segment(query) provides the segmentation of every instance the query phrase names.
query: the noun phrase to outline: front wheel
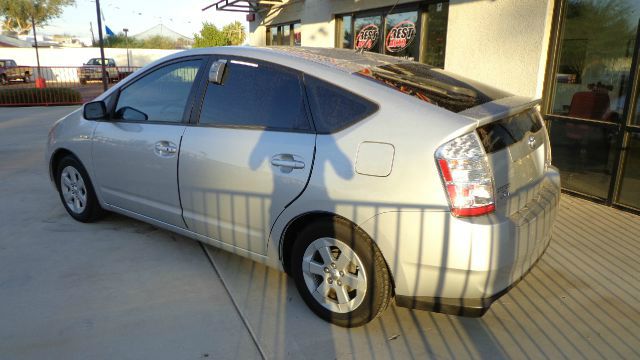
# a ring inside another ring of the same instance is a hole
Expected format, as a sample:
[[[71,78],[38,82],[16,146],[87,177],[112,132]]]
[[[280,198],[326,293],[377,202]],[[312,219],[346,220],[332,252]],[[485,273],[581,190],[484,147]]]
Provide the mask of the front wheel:
[[[23,82],[25,83],[29,83],[31,82],[31,78],[30,74],[25,74],[23,78]]]
[[[307,305],[320,317],[333,324],[345,327],[356,327],[366,324],[381,314],[389,304],[391,297],[391,279],[385,262],[379,250],[366,233],[343,219],[335,217],[330,221],[314,222],[301,231],[292,249],[291,268],[297,288]]]
[[[57,174],[57,183],[60,197],[67,212],[76,220],[82,222],[92,222],[99,219],[103,215],[103,211],[99,204],[90,180],[86,171],[77,159],[71,156],[67,156],[59,163]]]
[[[7,78],[6,75],[2,74],[1,76],[0,74],[0,85],[8,85],[8,83],[9,83]]]

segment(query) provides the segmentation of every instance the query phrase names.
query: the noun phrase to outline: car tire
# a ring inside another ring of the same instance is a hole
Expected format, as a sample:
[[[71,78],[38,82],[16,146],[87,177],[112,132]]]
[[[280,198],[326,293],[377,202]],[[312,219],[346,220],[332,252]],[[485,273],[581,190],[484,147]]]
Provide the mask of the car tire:
[[[26,83],[30,83],[31,81],[30,76],[29,74],[25,74],[23,78],[23,82]]]
[[[97,199],[93,186],[85,169],[79,161],[74,156],[66,156],[60,162],[56,172],[56,182],[60,198],[66,211],[76,220],[82,222],[93,222],[99,219],[104,215],[104,211],[101,207]]]
[[[80,79],[80,84],[84,85],[85,84],[87,83],[87,80],[83,78]]]
[[[9,83],[7,78],[6,75],[2,74],[1,76],[0,74],[0,85],[8,85],[8,83]]]
[[[320,317],[329,322],[342,327],[355,327],[364,325],[382,314],[389,304],[392,296],[392,283],[386,263],[381,253],[370,237],[361,229],[342,218],[334,217],[330,220],[313,222],[301,230],[293,246],[291,254],[291,272],[299,292],[310,309]]]

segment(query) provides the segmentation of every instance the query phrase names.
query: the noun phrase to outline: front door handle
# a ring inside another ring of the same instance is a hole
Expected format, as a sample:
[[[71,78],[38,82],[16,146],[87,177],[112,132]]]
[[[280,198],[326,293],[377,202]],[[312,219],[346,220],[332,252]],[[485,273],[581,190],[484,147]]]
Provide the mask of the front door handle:
[[[272,166],[280,167],[283,172],[288,173],[295,169],[304,169],[305,165],[303,161],[298,160],[296,156],[289,154],[279,154],[272,157],[271,162]]]
[[[160,141],[155,144],[154,151],[156,155],[163,157],[170,157],[177,153],[177,147],[174,143],[167,141]]]

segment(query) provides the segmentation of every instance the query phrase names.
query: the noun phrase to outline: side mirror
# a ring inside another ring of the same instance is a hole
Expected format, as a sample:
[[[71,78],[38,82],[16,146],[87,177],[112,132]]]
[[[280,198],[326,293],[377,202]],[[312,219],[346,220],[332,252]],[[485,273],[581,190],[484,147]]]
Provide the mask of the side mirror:
[[[88,120],[95,120],[106,119],[107,115],[106,105],[104,101],[94,101],[88,103],[84,105],[83,114],[84,118]]]
[[[208,81],[217,84],[221,84],[226,66],[227,62],[227,60],[222,59],[213,63],[209,71],[209,74]]]

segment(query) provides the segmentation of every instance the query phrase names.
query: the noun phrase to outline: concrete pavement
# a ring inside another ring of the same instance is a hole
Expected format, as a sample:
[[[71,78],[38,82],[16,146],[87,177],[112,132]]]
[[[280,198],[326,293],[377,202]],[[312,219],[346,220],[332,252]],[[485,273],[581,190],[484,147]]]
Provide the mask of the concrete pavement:
[[[258,351],[222,285],[198,243],[120,216],[111,215],[97,224],[84,224],[73,221],[66,213],[49,181],[43,155],[48,130],[53,121],[73,109],[72,108],[0,108],[0,300],[0,359],[247,359],[260,358]]]
[[[358,329],[343,329],[329,325],[311,313],[298,295],[292,280],[281,273],[231,254],[205,246],[222,278],[217,276],[199,243],[114,214],[95,224],[76,223],[66,214],[48,180],[43,154],[49,124],[72,109],[53,108],[0,108],[0,300],[0,359],[141,359],[260,358],[260,353],[251,336],[252,331],[268,358],[314,359],[355,358],[640,358],[640,217],[563,195],[552,244],[539,263],[520,284],[495,303],[483,318],[472,319],[390,307],[382,318]],[[232,298],[227,293],[221,279],[228,285]],[[235,308],[232,299],[239,305],[240,313]]]

